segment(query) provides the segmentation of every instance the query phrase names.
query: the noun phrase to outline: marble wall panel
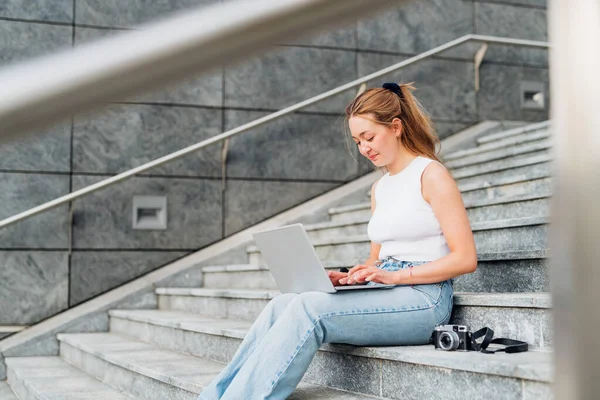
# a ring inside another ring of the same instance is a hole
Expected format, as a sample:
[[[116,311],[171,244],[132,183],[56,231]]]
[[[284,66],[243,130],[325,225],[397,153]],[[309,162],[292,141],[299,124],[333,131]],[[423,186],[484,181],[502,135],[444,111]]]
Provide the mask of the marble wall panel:
[[[411,54],[417,54],[473,32],[473,3],[469,1],[457,0],[424,0],[412,2],[403,2],[396,7],[383,12],[373,18],[358,21],[358,48],[362,49],[397,52]]]
[[[72,26],[53,25],[13,21],[0,21],[0,65],[5,65],[39,56],[56,52],[58,50],[68,48],[72,46]]]
[[[298,45],[318,47],[329,47],[340,48],[355,49],[357,45],[356,27],[356,23],[355,23],[322,33],[313,34],[305,37],[301,37],[295,40],[289,40],[285,42],[279,43],[280,44]]]
[[[480,34],[500,37],[524,39],[544,42],[548,41],[547,26],[547,13],[545,9],[521,7],[507,4],[483,3],[476,3],[475,33]],[[528,48],[516,46],[503,46],[493,45],[488,50],[484,59],[504,62],[547,67],[548,63],[548,50]]]
[[[253,130],[234,137],[229,145],[227,172],[228,178],[304,179],[318,180],[335,180],[346,181],[357,177],[357,164],[346,147],[344,141],[343,118],[331,116],[294,114],[275,121]],[[249,111],[226,110],[225,115],[225,130],[231,129],[266,115],[266,113]]]
[[[222,91],[223,91],[222,78],[223,72],[221,67],[215,71],[206,73],[198,77],[187,79],[180,83],[170,85],[164,88],[157,89],[145,94],[129,98],[126,101],[144,103],[160,103],[210,106],[221,107],[223,98]],[[127,32],[119,29],[104,29],[75,27],[75,46],[90,43],[120,33]]]
[[[448,137],[455,133],[465,129],[472,125],[476,124],[478,122],[474,121],[471,123],[459,123],[440,121],[433,121],[435,130],[440,140]]]
[[[70,164],[70,122],[57,126],[51,126],[36,133],[10,142],[0,144],[0,169],[7,170],[21,170],[68,171]],[[54,52],[60,49],[71,47],[73,29],[69,26],[62,26],[12,21],[0,21],[0,66],[8,65],[37,56]],[[37,2],[31,2],[33,8]],[[11,3],[13,8],[18,5]]]
[[[323,183],[293,182],[263,181],[249,181],[227,180],[225,222],[225,237],[246,228],[310,199],[335,188],[339,184]]]
[[[10,217],[69,193],[69,176],[63,175],[45,175],[10,173],[0,173],[0,220]],[[68,206],[61,206],[4,228],[0,228],[0,249],[19,248],[43,248],[47,249],[68,248]]]
[[[550,98],[549,87],[549,73],[547,69],[521,67],[515,66],[505,66],[490,64],[483,64],[480,71],[481,87],[478,97],[480,119],[499,120],[540,121],[549,119]],[[546,92],[546,108],[542,110],[521,109],[520,90],[522,81],[540,82],[544,84]]]
[[[511,45],[504,45],[489,43],[482,62],[491,62],[511,65],[537,67],[544,68],[548,68],[548,49],[535,47],[530,47]],[[470,41],[462,44],[450,49],[439,53],[437,58],[460,59],[472,63],[476,54],[483,45],[481,42]]]
[[[76,23],[81,24],[112,27],[128,27],[159,19],[163,19],[174,13],[182,12],[202,6],[206,6],[220,2],[220,0],[129,0],[125,1],[121,0],[77,0],[76,15]]]
[[[50,126],[42,132],[38,132],[33,134],[28,134],[10,141],[0,143],[0,170],[60,172],[68,172],[70,169],[70,148],[71,126],[70,122],[54,126]]]
[[[0,4],[0,17],[45,21],[71,23],[73,20],[73,4],[75,0],[38,0],[34,1],[28,0],[3,0]]]
[[[221,238],[222,225],[221,184],[219,180],[162,178],[132,178],[127,181],[89,195],[75,204],[74,225],[74,249],[154,249],[187,250],[200,248]],[[168,221],[166,230],[132,230],[132,199],[133,195],[156,196],[166,196]],[[104,179],[96,176],[73,176],[73,190],[88,186]]]
[[[132,104],[110,105],[99,114],[79,116],[75,119],[74,134],[74,151],[73,171],[79,173],[112,173],[123,172],[214,136],[222,132],[222,111],[208,109]],[[221,144],[215,144],[151,171],[150,174],[159,175],[215,176],[221,176]]]
[[[13,251],[0,251],[0,310],[0,325],[28,325],[36,323],[63,310],[68,307],[68,256],[66,252],[52,251],[35,251],[31,252]]]
[[[526,6],[540,8],[547,8],[547,0],[502,0],[502,3],[510,3],[510,4]],[[476,2],[481,3],[493,3],[498,1],[496,0],[490,0],[492,1],[484,0],[476,0]]]
[[[408,66],[396,72],[390,74],[370,83],[369,87],[380,87],[383,82],[413,82],[417,90],[413,93],[422,104],[433,119],[442,119],[448,122],[464,122],[477,120],[476,103],[476,98],[474,90],[474,70],[473,63],[468,62],[434,59],[429,59]],[[403,57],[372,53],[359,53],[358,65],[359,75],[363,76],[402,61]]]
[[[542,41],[548,41],[547,28],[547,10],[512,6],[505,4],[487,3],[483,2],[478,4],[476,18],[476,30],[477,34]]]
[[[279,47],[272,51],[250,59],[239,65],[225,69],[225,106],[270,109],[277,110],[320,94],[344,84],[356,78],[356,55],[355,51],[294,47]],[[306,109],[312,111],[342,113],[346,106],[355,96],[357,90],[353,89]]]
[[[117,287],[185,255],[185,252],[132,252],[128,251],[122,252],[87,252],[75,251],[72,256],[71,267],[70,306],[73,306],[102,293]]]

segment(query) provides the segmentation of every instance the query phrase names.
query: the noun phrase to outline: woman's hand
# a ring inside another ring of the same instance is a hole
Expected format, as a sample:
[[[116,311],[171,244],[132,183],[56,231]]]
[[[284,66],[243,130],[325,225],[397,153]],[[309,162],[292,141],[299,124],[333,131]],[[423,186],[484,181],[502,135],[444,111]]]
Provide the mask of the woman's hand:
[[[386,284],[396,284],[396,275],[392,272],[382,270],[374,266],[362,265],[358,265],[349,270],[348,274],[348,278],[344,279],[345,278],[340,279],[340,284],[348,284],[369,282],[369,281]]]
[[[345,272],[333,271],[327,271],[330,280],[333,285],[336,286],[342,285],[343,284],[339,281],[344,278],[345,279],[348,275],[349,274]]]

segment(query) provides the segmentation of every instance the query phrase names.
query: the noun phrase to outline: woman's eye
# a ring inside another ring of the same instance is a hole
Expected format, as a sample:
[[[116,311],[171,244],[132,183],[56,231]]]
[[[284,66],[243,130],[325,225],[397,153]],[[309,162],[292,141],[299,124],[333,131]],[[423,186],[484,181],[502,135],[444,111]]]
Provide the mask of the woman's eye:
[[[366,138],[367,143],[368,142],[371,142],[373,139],[373,137],[369,137],[371,138]]]

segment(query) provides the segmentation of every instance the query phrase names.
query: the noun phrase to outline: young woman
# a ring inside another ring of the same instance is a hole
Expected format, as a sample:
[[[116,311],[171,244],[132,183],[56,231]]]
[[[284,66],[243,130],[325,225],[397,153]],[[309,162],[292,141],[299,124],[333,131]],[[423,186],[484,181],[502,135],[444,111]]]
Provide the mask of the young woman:
[[[426,345],[435,326],[448,323],[452,309],[453,297],[452,278],[475,271],[477,264],[475,243],[461,195],[452,177],[436,157],[437,140],[428,117],[412,94],[413,86],[406,84],[385,83],[383,87],[368,90],[356,98],[345,110],[351,135],[361,154],[378,167],[384,167],[388,172],[373,185],[371,191],[372,217],[368,226],[371,249],[369,258],[362,264],[353,267],[348,273],[328,272],[333,284],[367,284],[374,282],[399,285],[392,289],[345,291],[333,294],[318,292],[279,295],[269,302],[252,326],[231,362],[199,396],[198,400],[284,399],[294,391],[322,343],[342,343],[360,346]]]

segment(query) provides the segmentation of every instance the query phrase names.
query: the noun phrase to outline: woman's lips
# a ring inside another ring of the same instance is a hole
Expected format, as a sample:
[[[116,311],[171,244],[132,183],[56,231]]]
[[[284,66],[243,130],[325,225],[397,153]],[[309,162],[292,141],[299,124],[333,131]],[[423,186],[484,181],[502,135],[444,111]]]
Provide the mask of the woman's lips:
[[[369,156],[369,159],[373,161],[379,156],[377,155],[373,155],[375,156]]]

